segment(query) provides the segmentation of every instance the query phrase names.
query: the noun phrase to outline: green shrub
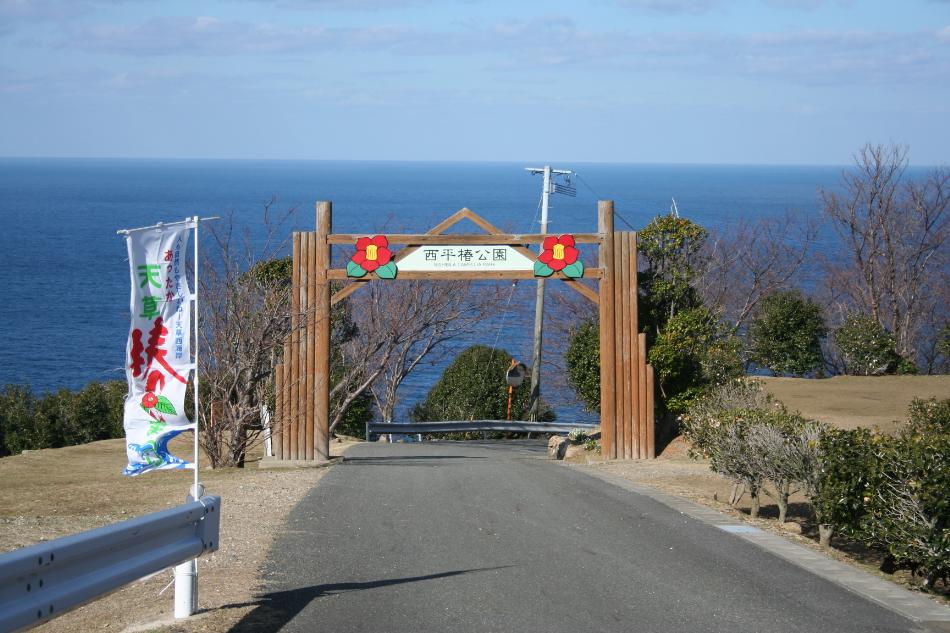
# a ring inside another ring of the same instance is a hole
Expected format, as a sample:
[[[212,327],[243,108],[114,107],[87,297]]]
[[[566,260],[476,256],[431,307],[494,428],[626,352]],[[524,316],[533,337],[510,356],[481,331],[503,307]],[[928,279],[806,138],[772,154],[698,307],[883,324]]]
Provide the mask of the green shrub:
[[[923,400],[915,397],[909,408],[909,420],[906,432],[923,434],[930,433],[950,433],[950,399],[942,400],[933,399]]]
[[[749,328],[749,338],[752,361],[778,374],[802,375],[818,370],[823,362],[821,339],[827,332],[820,306],[812,300],[803,296],[798,290],[771,293],[765,297],[759,306]]]
[[[0,395],[0,452],[0,456],[20,453],[24,450],[47,447],[51,445],[42,434],[38,434],[34,421],[37,404],[37,400],[28,387],[8,384]]]
[[[878,455],[884,465],[867,502],[868,512],[862,525],[860,534],[865,542],[881,547],[891,555],[897,567],[907,568],[925,577],[925,586],[931,586],[939,578],[950,579],[950,440],[950,400],[938,401],[914,401],[911,410],[911,420],[898,437],[883,445]]]
[[[855,537],[860,537],[862,524],[868,512],[868,503],[880,476],[883,463],[879,457],[882,448],[886,446],[890,438],[865,427],[851,430],[831,429],[821,435],[822,467],[810,500],[818,523],[829,526],[831,530]]]
[[[477,344],[461,352],[445,370],[440,378],[429,391],[426,399],[412,409],[410,416],[415,421],[476,420],[505,420],[507,412],[508,388],[505,378],[512,356],[504,350]],[[527,380],[513,392],[512,418],[516,420],[526,420],[530,403],[530,384]],[[542,404],[542,421],[552,421],[555,417],[553,412]]]
[[[580,428],[572,428],[566,437],[571,441],[576,442],[580,442],[588,439],[587,430]]]
[[[0,396],[0,435],[3,439],[2,454],[17,454],[23,451],[67,446],[123,436],[124,399],[127,392],[126,382],[112,381],[105,383],[92,382],[77,393],[63,389],[36,399],[28,387],[8,385]]]
[[[852,314],[846,317],[844,324],[834,333],[834,339],[843,356],[848,374],[855,375],[880,375],[894,373],[898,368],[902,358],[896,353],[896,343],[892,334],[872,317],[860,314]]]
[[[739,353],[740,347],[739,341],[724,330],[712,314],[705,308],[700,307],[680,312],[670,318],[648,352],[649,361],[655,369],[664,399],[665,408],[672,414],[686,413],[692,403],[710,387],[740,376],[744,373]]]
[[[569,383],[577,396],[588,411],[599,412],[601,403],[600,384],[600,366],[599,323],[597,319],[589,319],[572,330],[565,356]]]
[[[945,324],[945,325],[939,339],[938,346],[938,350],[948,359],[950,359],[950,322]]]

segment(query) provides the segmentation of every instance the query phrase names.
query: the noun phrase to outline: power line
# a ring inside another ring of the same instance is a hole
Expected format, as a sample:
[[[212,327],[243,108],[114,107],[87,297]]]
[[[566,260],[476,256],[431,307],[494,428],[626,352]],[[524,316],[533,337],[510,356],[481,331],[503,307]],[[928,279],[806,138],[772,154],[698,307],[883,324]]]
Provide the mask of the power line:
[[[575,175],[580,182],[594,195],[596,199],[601,200],[607,199],[606,197],[602,196],[592,188],[580,174],[575,172]],[[638,229],[631,223],[624,218],[621,214],[614,210],[614,216],[618,218],[632,230],[637,231]]]

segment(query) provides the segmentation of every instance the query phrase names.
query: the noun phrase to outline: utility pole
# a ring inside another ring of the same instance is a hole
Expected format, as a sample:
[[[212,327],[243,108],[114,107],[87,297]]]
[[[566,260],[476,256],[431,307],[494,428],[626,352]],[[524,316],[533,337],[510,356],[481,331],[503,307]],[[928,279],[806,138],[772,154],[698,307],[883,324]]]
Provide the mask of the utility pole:
[[[537,281],[533,350],[531,370],[531,385],[529,421],[538,421],[540,416],[540,375],[545,279],[540,277]],[[552,174],[566,176],[574,174],[571,170],[564,170],[552,169],[549,165],[542,168],[524,168],[530,173],[543,175],[541,216],[540,233],[547,234],[549,203],[549,197],[555,190],[552,186]],[[564,192],[571,196],[572,189],[568,187]],[[543,244],[539,248],[539,252],[543,251]]]

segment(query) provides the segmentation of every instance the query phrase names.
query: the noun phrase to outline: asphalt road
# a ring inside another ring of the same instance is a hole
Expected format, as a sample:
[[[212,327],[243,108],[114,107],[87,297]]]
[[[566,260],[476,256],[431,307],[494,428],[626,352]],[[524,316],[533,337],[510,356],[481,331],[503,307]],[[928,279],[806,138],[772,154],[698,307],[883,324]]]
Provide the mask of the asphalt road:
[[[918,631],[912,622],[780,559],[732,535],[684,515],[653,500],[543,459],[544,447],[537,443],[493,443],[365,444],[351,448],[344,463],[332,468],[294,511],[271,556],[263,598],[232,631],[381,632],[645,632],[654,633],[776,632],[868,633]]]

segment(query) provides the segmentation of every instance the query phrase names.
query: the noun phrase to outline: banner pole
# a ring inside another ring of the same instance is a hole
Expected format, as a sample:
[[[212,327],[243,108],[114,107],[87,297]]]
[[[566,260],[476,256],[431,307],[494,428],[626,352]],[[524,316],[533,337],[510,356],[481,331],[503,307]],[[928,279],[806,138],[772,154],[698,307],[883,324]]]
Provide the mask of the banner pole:
[[[199,216],[195,215],[194,220],[194,307],[194,334],[195,338],[194,353],[194,373],[193,377],[194,393],[194,487],[193,494],[196,500],[200,499],[201,493],[199,479],[199,383],[198,356],[200,345],[199,316],[199,247],[198,243],[199,231]]]
[[[198,500],[203,496],[203,490],[199,480],[199,387],[198,356],[200,343],[199,324],[199,250],[198,239],[199,217],[195,215],[192,219],[194,223],[194,276],[193,305],[194,325],[193,368],[194,408],[193,422],[194,428],[193,458],[194,472],[194,484],[187,498]],[[174,618],[184,618],[193,615],[197,610],[198,578],[197,559],[193,559],[177,566],[174,573],[175,585]]]

